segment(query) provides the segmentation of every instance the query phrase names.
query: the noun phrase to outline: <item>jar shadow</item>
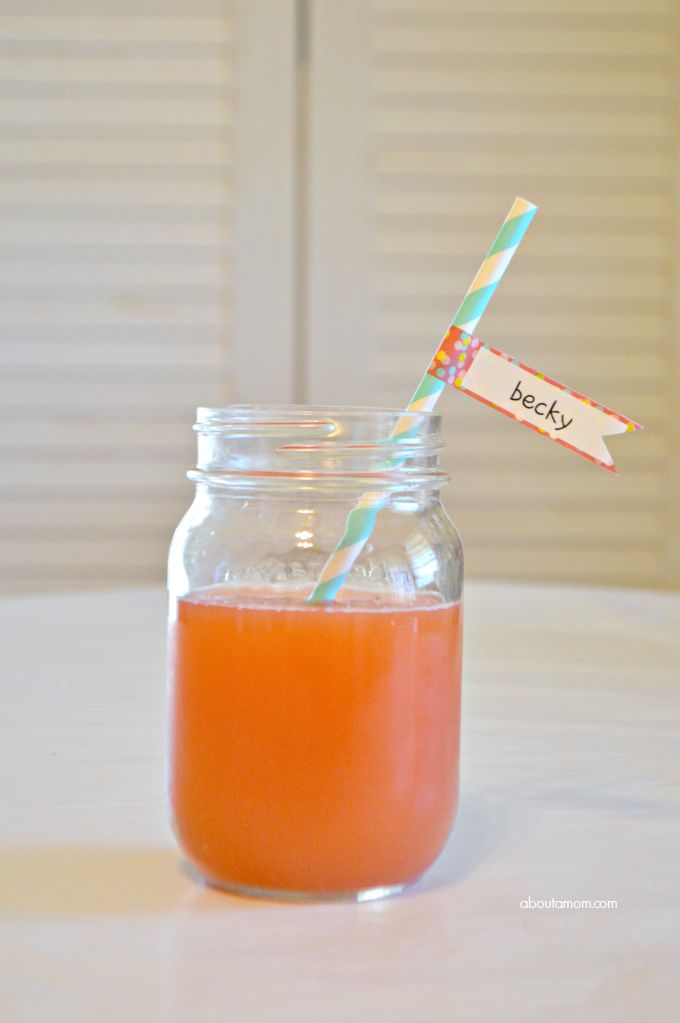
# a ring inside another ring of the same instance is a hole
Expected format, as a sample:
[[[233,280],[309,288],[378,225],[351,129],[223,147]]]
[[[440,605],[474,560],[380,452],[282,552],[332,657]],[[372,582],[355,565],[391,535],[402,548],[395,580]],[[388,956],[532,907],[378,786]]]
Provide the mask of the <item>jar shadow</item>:
[[[406,896],[460,884],[473,874],[479,867],[494,856],[507,842],[513,829],[512,813],[507,801],[494,794],[479,789],[462,793],[454,827],[440,856],[419,881],[405,891]]]
[[[224,908],[229,902],[235,908],[246,905],[262,908],[286,903],[228,895],[197,881],[195,871],[170,848],[47,847],[19,847],[0,849],[0,911],[24,915],[146,913],[200,903],[203,907]],[[482,790],[475,790],[462,796],[455,826],[441,855],[423,877],[397,897],[402,899],[462,883],[505,845],[513,829],[513,820],[507,800]]]
[[[163,910],[181,904],[189,884],[177,870],[177,855],[174,850],[161,848],[133,848],[71,846],[15,847],[0,849],[0,911],[10,914],[29,915],[81,915],[94,914],[145,913]]]

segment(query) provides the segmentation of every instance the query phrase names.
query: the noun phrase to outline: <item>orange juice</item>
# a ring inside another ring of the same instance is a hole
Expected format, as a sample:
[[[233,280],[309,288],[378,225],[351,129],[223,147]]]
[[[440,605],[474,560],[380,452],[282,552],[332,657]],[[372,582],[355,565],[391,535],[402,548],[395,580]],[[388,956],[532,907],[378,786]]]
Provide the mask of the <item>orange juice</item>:
[[[457,801],[460,703],[461,606],[423,599],[413,606],[377,607],[344,595],[342,604],[307,606],[300,600],[272,597],[265,600],[207,590],[176,601],[170,635],[171,716],[170,793],[176,835],[188,859],[207,881],[239,889],[294,893],[339,894],[402,884],[420,875],[440,853],[451,827]]]

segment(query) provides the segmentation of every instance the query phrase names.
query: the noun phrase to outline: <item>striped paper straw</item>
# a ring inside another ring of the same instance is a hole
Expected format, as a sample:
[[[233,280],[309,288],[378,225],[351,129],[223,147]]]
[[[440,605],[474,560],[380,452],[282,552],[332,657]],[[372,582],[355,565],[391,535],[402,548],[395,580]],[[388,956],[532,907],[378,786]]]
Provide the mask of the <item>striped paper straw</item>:
[[[472,282],[452,321],[452,325],[468,332],[473,332],[520,243],[538,207],[522,198],[516,197],[493,243]],[[372,532],[378,511],[385,505],[385,496],[379,493],[365,493],[348,516],[343,536],[325,564],[314,590],[308,599],[308,603],[321,603],[334,599]],[[406,414],[400,417],[392,434],[393,440],[403,440],[416,433],[419,425],[413,423],[413,412],[431,412],[446,384],[426,371],[418,385],[406,409]]]

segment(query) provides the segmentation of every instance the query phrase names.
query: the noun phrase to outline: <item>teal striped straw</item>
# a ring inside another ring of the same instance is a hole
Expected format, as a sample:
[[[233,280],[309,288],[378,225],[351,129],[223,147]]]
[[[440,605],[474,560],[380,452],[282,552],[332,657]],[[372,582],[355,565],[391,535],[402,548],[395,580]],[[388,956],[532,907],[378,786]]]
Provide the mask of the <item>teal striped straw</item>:
[[[537,210],[536,205],[518,197],[514,201],[495,239],[450,324],[472,334],[477,325],[526,232]],[[373,530],[378,512],[385,504],[385,496],[379,493],[365,493],[348,515],[343,536],[328,559],[308,602],[314,604],[333,600],[342,586]],[[399,419],[390,438],[395,441],[405,440],[417,433],[419,425],[414,413],[431,411],[447,384],[426,371],[420,381],[403,415]],[[401,463],[393,460],[392,467]]]

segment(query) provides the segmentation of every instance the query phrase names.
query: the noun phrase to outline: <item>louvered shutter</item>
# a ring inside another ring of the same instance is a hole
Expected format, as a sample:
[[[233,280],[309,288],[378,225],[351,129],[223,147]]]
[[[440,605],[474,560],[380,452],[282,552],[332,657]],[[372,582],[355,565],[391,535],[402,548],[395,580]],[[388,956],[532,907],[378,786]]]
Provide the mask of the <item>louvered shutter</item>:
[[[622,472],[618,480],[462,395],[442,396],[451,483],[446,501],[464,536],[470,575],[625,584],[677,585],[678,452],[671,419],[677,379],[673,262],[678,247],[677,180],[678,141],[676,4],[659,0],[593,0],[568,8],[554,0],[374,0],[370,3],[319,0],[315,8],[313,43],[312,167],[321,175],[312,192],[310,247],[310,386],[314,400],[361,400],[399,407],[406,401],[516,192],[540,204],[539,215],[479,326],[479,336],[578,390],[644,423],[646,431],[610,444]],[[353,121],[333,116],[333,102],[353,110]],[[360,282],[356,306],[344,281]]]
[[[292,3],[188,1],[135,5],[123,0],[48,0],[10,6],[0,18],[0,416],[0,559],[3,588],[10,591],[160,581],[170,532],[191,498],[185,474],[196,456],[191,426],[196,406],[258,396],[246,371],[255,335],[264,351],[258,392],[290,399],[290,218],[293,39]],[[268,180],[257,173],[268,160]]]

